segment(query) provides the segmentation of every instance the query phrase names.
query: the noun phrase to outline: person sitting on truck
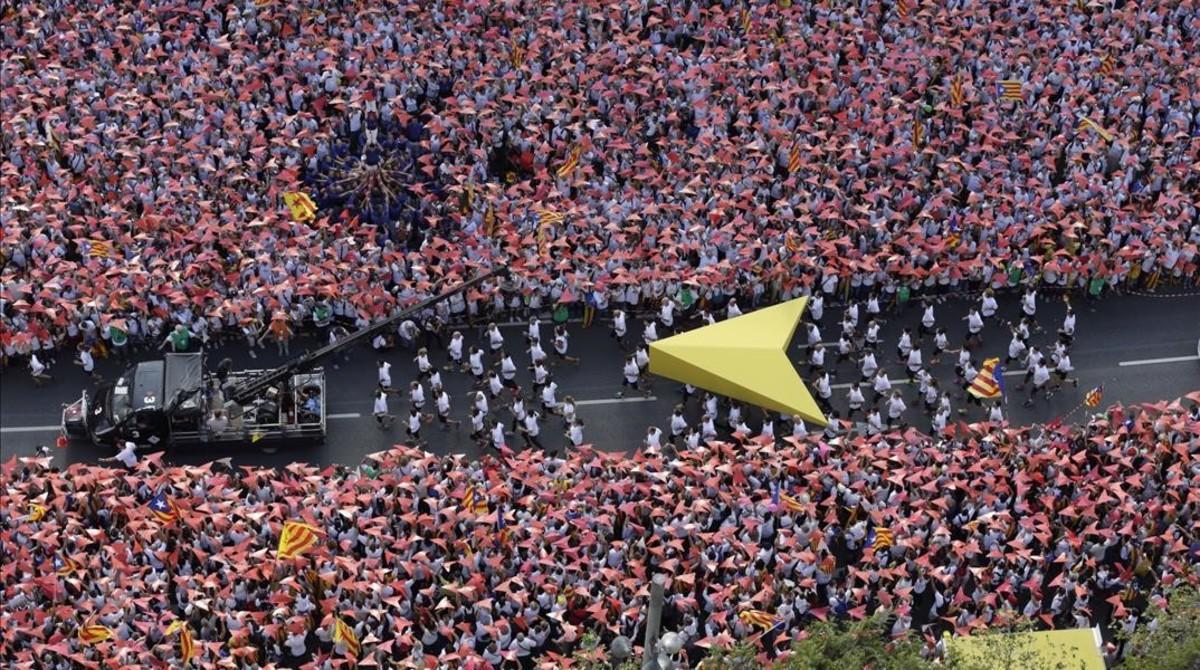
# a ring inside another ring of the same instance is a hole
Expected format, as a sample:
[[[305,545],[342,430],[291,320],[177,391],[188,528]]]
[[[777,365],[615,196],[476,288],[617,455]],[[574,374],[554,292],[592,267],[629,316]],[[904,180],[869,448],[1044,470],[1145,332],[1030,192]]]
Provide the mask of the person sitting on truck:
[[[222,433],[229,429],[229,421],[223,410],[218,409],[213,411],[212,415],[207,422],[207,427],[210,432],[216,434]]]

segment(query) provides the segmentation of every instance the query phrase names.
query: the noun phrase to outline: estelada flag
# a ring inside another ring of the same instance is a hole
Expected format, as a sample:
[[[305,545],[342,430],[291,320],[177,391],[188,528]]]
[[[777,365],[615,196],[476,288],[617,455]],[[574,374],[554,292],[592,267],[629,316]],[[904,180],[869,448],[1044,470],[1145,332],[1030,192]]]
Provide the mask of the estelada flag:
[[[1022,88],[1023,82],[1016,80],[1001,80],[998,84],[1000,92],[1000,99],[1011,101],[1023,101],[1023,97]]]
[[[173,499],[168,498],[164,492],[160,492],[149,501],[148,506],[158,519],[164,523],[171,523],[177,521],[180,517],[178,508]]]
[[[79,629],[79,640],[85,644],[94,645],[110,639],[114,637],[112,630],[102,625],[90,624],[86,624]]]
[[[1090,390],[1085,396],[1084,402],[1087,407],[1092,408],[1099,406],[1103,398],[1103,386],[1101,385]]]
[[[303,192],[296,191],[294,192],[285,192],[283,195],[284,201],[290,212],[294,221],[299,222],[306,222],[315,219],[317,211],[317,207],[315,203],[309,195]]]
[[[471,483],[466,489],[462,501],[462,508],[477,514],[487,514],[489,510],[488,503],[485,495],[481,495],[477,486]]]
[[[170,635],[177,632],[179,633],[180,653],[184,664],[189,663],[195,654],[195,646],[189,627],[181,621],[177,620],[171,623],[166,630],[166,635]]]
[[[278,557],[287,559],[295,558],[317,544],[320,529],[306,523],[294,521],[287,521],[284,525],[280,535],[278,550]]]
[[[334,641],[345,645],[347,654],[356,659],[360,654],[361,650],[361,645],[352,627],[347,624],[339,617],[335,617],[333,636]]]
[[[1002,393],[1001,383],[997,381],[997,367],[999,363],[999,358],[991,358],[984,361],[978,373],[969,386],[968,391],[972,396],[982,399],[991,399],[1000,397]]]

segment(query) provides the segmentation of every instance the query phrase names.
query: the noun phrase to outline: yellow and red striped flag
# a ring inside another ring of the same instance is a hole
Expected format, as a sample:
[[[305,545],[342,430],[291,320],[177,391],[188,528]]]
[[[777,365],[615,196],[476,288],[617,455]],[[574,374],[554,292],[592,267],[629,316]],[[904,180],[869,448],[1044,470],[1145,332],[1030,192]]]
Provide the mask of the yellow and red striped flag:
[[[984,361],[976,376],[971,382],[968,391],[972,396],[982,399],[993,399],[1002,396],[1002,382],[998,382],[998,370],[999,358],[991,358]]]
[[[868,538],[867,546],[878,550],[885,549],[894,545],[894,534],[892,530],[886,527],[875,527]]]
[[[37,522],[44,518],[48,512],[48,508],[40,504],[31,502],[29,505],[29,518],[30,522]]]
[[[1080,132],[1090,129],[1093,130],[1105,140],[1112,143],[1114,136],[1098,124],[1089,118],[1085,117],[1080,123],[1076,130]]]
[[[361,652],[361,645],[352,627],[347,624],[340,616],[336,616],[334,622],[334,628],[332,637],[335,642],[341,643],[345,646],[347,654],[353,658],[357,658]]]
[[[1016,80],[1002,80],[998,82],[1000,94],[1000,99],[1007,101],[1024,101],[1022,90],[1023,82]]]
[[[781,492],[779,496],[780,500],[780,503],[786,510],[799,513],[804,511],[804,505],[797,499],[785,493]]]
[[[1111,75],[1115,68],[1115,60],[1112,54],[1106,54],[1101,60],[1099,69],[1102,74],[1106,76]]]
[[[539,228],[545,228],[561,224],[565,219],[565,215],[548,210],[542,210],[539,214]]]
[[[749,8],[744,5],[739,14],[739,24],[744,35],[749,34],[751,26],[751,21]]]
[[[789,173],[794,173],[799,170],[802,164],[801,162],[800,147],[798,142],[793,144],[789,152],[787,169]]]
[[[561,179],[570,175],[579,164],[582,153],[582,145],[576,144],[570,153],[566,161],[557,169],[556,173],[557,177]]]
[[[963,83],[961,75],[957,75],[952,81],[950,87],[950,102],[952,106],[957,107],[962,106],[965,100],[965,95],[963,87]]]
[[[910,0],[897,0],[896,8],[899,18],[906,18],[910,12],[910,8],[909,4]]]
[[[318,537],[321,532],[318,528],[306,523],[295,521],[286,521],[280,534],[277,553],[280,558],[290,559],[298,556],[315,546],[318,542]]]
[[[521,68],[525,59],[525,50],[519,43],[516,34],[511,36],[510,45],[510,62],[513,68]]]
[[[918,115],[914,115],[912,131],[913,145],[918,149],[922,148],[925,143],[925,127]]]
[[[113,247],[111,242],[104,240],[89,240],[89,256],[92,258],[107,258],[112,257]]]
[[[1103,384],[1090,390],[1085,396],[1084,402],[1087,407],[1094,408],[1101,404],[1103,397]]]
[[[79,629],[79,639],[82,643],[92,645],[100,643],[113,638],[114,634],[112,630],[105,626],[96,624],[86,624]]]
[[[183,621],[177,620],[171,623],[164,633],[169,636],[177,632],[179,633],[180,654],[184,664],[188,664],[195,655],[195,645],[189,628]]]
[[[485,212],[483,222],[485,235],[490,238],[495,234],[496,224],[496,217],[493,203],[489,203]]]
[[[315,219],[317,211],[317,206],[310,196],[303,192],[295,191],[293,192],[284,192],[283,197],[284,201],[290,212],[294,221],[299,222],[307,222]]]
[[[777,617],[767,612],[760,610],[747,610],[740,613],[738,616],[746,625],[758,627],[764,630],[768,630],[774,627],[777,622]]]

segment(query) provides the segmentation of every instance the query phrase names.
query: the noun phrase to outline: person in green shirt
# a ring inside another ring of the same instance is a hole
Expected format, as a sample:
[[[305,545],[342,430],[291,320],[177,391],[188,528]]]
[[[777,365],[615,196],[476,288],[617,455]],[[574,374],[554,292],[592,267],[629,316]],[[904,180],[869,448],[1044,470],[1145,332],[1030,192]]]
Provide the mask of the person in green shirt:
[[[161,350],[170,344],[174,353],[180,353],[187,352],[190,346],[190,339],[192,334],[185,325],[179,324],[165,339],[160,347]]]
[[[128,333],[121,327],[117,324],[110,324],[108,328],[108,337],[113,353],[120,361],[124,362],[128,360]]]

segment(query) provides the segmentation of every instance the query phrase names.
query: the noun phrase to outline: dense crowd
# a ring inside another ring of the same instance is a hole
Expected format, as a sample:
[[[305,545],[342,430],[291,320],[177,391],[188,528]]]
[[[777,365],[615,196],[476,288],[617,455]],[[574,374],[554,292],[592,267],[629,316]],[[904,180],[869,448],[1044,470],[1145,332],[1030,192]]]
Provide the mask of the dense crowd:
[[[851,439],[793,438],[706,442],[695,450],[647,449],[628,455],[579,449],[560,459],[536,450],[473,462],[400,447],[372,455],[358,467],[231,468],[226,461],[198,467],[163,466],[160,454],[145,455],[118,469],[78,464],[59,470],[50,459],[9,459],[3,466],[4,503],[0,511],[0,661],[11,667],[71,668],[107,659],[144,668],[179,663],[181,647],[169,624],[183,623],[200,667],[323,667],[354,654],[381,667],[563,667],[584,635],[641,637],[651,576],[667,576],[663,629],[680,633],[693,663],[710,647],[752,638],[766,656],[778,654],[814,620],[859,620],[885,610],[891,635],[923,635],[931,655],[943,630],[959,633],[1021,619],[1042,628],[1102,625],[1107,633],[1138,624],[1148,603],[1168,603],[1173,587],[1199,583],[1200,539],[1195,536],[1200,502],[1200,392],[1170,403],[1110,408],[1080,426],[1049,424],[1015,430],[987,423],[961,424],[952,438],[930,438],[913,430]],[[290,520],[310,525],[315,537],[293,559],[279,557],[282,525]],[[333,638],[338,619],[354,632]]]
[[[3,70],[0,344],[7,359],[67,344],[162,337],[178,324],[205,331],[265,331],[269,323],[305,317],[319,302],[348,322],[372,320],[437,289],[441,280],[504,264],[515,272],[512,283],[486,286],[453,308],[463,313],[601,300],[635,308],[681,292],[718,306],[737,294],[745,305],[816,291],[860,298],[1010,285],[1023,278],[1096,294],[1115,288],[1195,279],[1200,108],[1196,43],[1200,17],[1190,3],[874,3],[452,2],[358,5],[310,0],[235,3],[77,2],[5,3],[0,35]],[[297,223],[281,200],[285,191],[318,190],[318,218]],[[354,193],[390,193],[383,211],[367,199],[356,206]],[[337,198],[325,186],[338,164],[340,185]],[[387,174],[361,168],[354,156],[371,165],[394,165]]]

